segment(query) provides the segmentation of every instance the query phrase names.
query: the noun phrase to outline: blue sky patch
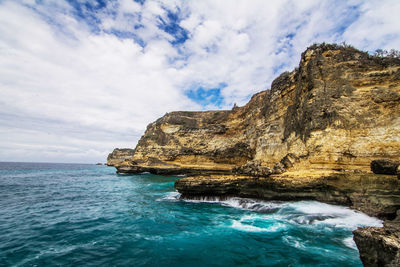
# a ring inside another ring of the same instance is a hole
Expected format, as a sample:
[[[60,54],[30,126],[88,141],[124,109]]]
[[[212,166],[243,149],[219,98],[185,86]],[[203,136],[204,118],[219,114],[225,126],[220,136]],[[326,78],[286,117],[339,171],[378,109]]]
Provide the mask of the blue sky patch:
[[[360,7],[358,6],[351,6],[345,10],[344,16],[341,17],[340,21],[334,29],[334,32],[339,35],[342,35],[350,25],[354,23],[360,16]]]
[[[144,4],[146,0],[133,0],[133,1],[141,4],[142,6]]]
[[[185,94],[187,97],[203,106],[212,105],[214,105],[218,107],[221,107],[223,103],[224,99],[224,98],[221,94],[221,89],[222,89],[227,86],[225,83],[221,83],[217,88],[213,88],[209,89],[202,87],[200,87],[188,90]]]
[[[142,48],[146,46],[146,42],[141,38],[139,36],[132,32],[126,31],[120,31],[113,29],[112,30],[106,31],[104,31],[105,33],[112,34],[116,36],[121,39],[133,39],[135,43],[139,44]]]
[[[171,44],[176,45],[184,43],[189,37],[189,35],[187,31],[178,25],[181,19],[178,14],[180,13],[180,9],[177,9],[179,10],[175,13],[169,10],[165,10],[167,11],[167,18],[165,19],[159,16],[159,23],[158,27],[164,31],[168,33],[174,37],[174,39],[171,43]]]
[[[81,21],[85,21],[88,26],[90,27],[93,32],[98,33],[100,29],[99,28],[100,23],[101,25],[101,20],[97,17],[97,13],[101,11],[105,11],[107,8],[107,2],[103,0],[88,1],[81,3],[78,1],[68,0],[68,3],[74,8],[73,13],[75,18]],[[115,11],[107,10],[109,14],[107,15],[115,16]],[[109,1],[112,2],[114,1]]]

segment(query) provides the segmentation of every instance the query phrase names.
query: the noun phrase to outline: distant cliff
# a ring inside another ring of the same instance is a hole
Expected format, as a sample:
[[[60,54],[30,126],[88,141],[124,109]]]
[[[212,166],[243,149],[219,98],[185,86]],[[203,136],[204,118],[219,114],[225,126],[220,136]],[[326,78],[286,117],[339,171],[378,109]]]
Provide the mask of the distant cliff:
[[[117,165],[122,163],[123,161],[128,160],[134,155],[134,149],[124,148],[117,148],[113,150],[113,152],[108,155],[107,159],[107,163],[105,163],[109,166],[112,166]]]
[[[291,72],[285,72],[273,81],[270,89],[254,95],[246,106],[223,111],[191,112],[171,112],[149,125],[139,142],[131,159],[114,163],[118,172],[131,173],[147,172],[162,174],[189,174],[193,176],[178,180],[175,186],[182,196],[189,198],[196,195],[234,195],[284,200],[313,199],[330,203],[343,204],[389,221],[394,233],[389,241],[374,228],[360,229],[355,234],[363,263],[368,266],[377,266],[394,264],[399,261],[400,242],[398,238],[396,213],[400,207],[400,183],[396,176],[370,174],[371,160],[383,158],[399,161],[400,157],[400,62],[399,58],[377,57],[350,47],[323,44],[309,47],[301,56],[299,67]],[[388,253],[374,253],[368,242]]]

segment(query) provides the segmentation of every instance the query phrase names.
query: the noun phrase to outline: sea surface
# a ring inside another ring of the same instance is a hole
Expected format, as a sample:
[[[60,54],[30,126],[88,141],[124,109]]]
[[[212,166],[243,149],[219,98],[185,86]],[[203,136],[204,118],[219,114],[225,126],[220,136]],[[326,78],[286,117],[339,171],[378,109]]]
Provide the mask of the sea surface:
[[[179,195],[174,188],[174,181],[180,177],[145,174],[137,175],[118,175],[112,167],[78,164],[4,163],[0,164],[0,266],[233,266],[362,266],[358,252],[352,239],[352,230],[361,225],[381,225],[381,221],[358,212],[339,206],[328,205],[313,201],[289,202],[267,202],[250,199],[230,198],[225,200],[208,198],[189,201],[179,200]]]

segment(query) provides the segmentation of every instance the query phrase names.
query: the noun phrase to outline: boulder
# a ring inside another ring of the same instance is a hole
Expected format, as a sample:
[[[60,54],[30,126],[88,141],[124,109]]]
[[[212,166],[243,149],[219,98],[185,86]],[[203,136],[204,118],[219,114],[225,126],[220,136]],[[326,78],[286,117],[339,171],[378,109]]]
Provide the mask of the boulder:
[[[400,262],[400,249],[399,232],[394,229],[378,227],[359,227],[357,230],[353,231],[354,236],[353,238],[355,241],[360,253],[360,257],[364,266],[376,267],[385,266],[399,266]]]

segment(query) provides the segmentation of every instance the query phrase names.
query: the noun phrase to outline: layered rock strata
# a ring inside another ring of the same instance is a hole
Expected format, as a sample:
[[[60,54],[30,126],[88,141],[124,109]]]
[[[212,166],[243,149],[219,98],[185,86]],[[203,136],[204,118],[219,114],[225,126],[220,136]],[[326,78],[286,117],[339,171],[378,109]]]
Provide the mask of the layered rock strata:
[[[192,176],[178,180],[175,185],[183,197],[203,195],[235,195],[268,199],[296,200],[301,199],[313,199],[330,203],[346,205],[389,221],[396,218],[396,212],[400,207],[399,181],[396,176],[377,175],[370,173],[371,160],[386,158],[397,162],[400,158],[400,59],[374,57],[353,48],[331,45],[313,45],[302,54],[299,66],[294,71],[284,73],[272,82],[271,89],[255,94],[247,105],[227,111],[188,112],[171,112],[149,125],[139,142],[132,157],[115,165],[118,172],[135,173],[146,171],[161,174],[191,174]],[[377,266],[382,263],[389,265],[398,260],[397,252],[371,254],[373,249],[390,248],[383,243],[387,239],[380,231],[373,228],[363,228],[356,231],[355,239],[360,250],[362,260],[366,266]],[[393,225],[390,239],[393,244],[399,244],[396,226]],[[375,261],[367,258],[374,254]]]
[[[287,169],[302,170],[350,170],[370,172],[370,161],[381,158],[398,161],[400,157],[400,59],[395,59],[374,57],[354,49],[330,45],[309,47],[302,55],[299,67],[293,71],[284,73],[274,80],[270,90],[263,91],[253,96],[247,105],[227,111],[185,112],[171,112],[149,125],[139,142],[130,160],[115,165],[118,171],[135,173],[149,169],[163,173],[184,173],[192,169],[232,173],[233,169],[254,161],[259,162],[261,166],[282,171]],[[289,166],[284,166],[283,161],[288,162]]]

